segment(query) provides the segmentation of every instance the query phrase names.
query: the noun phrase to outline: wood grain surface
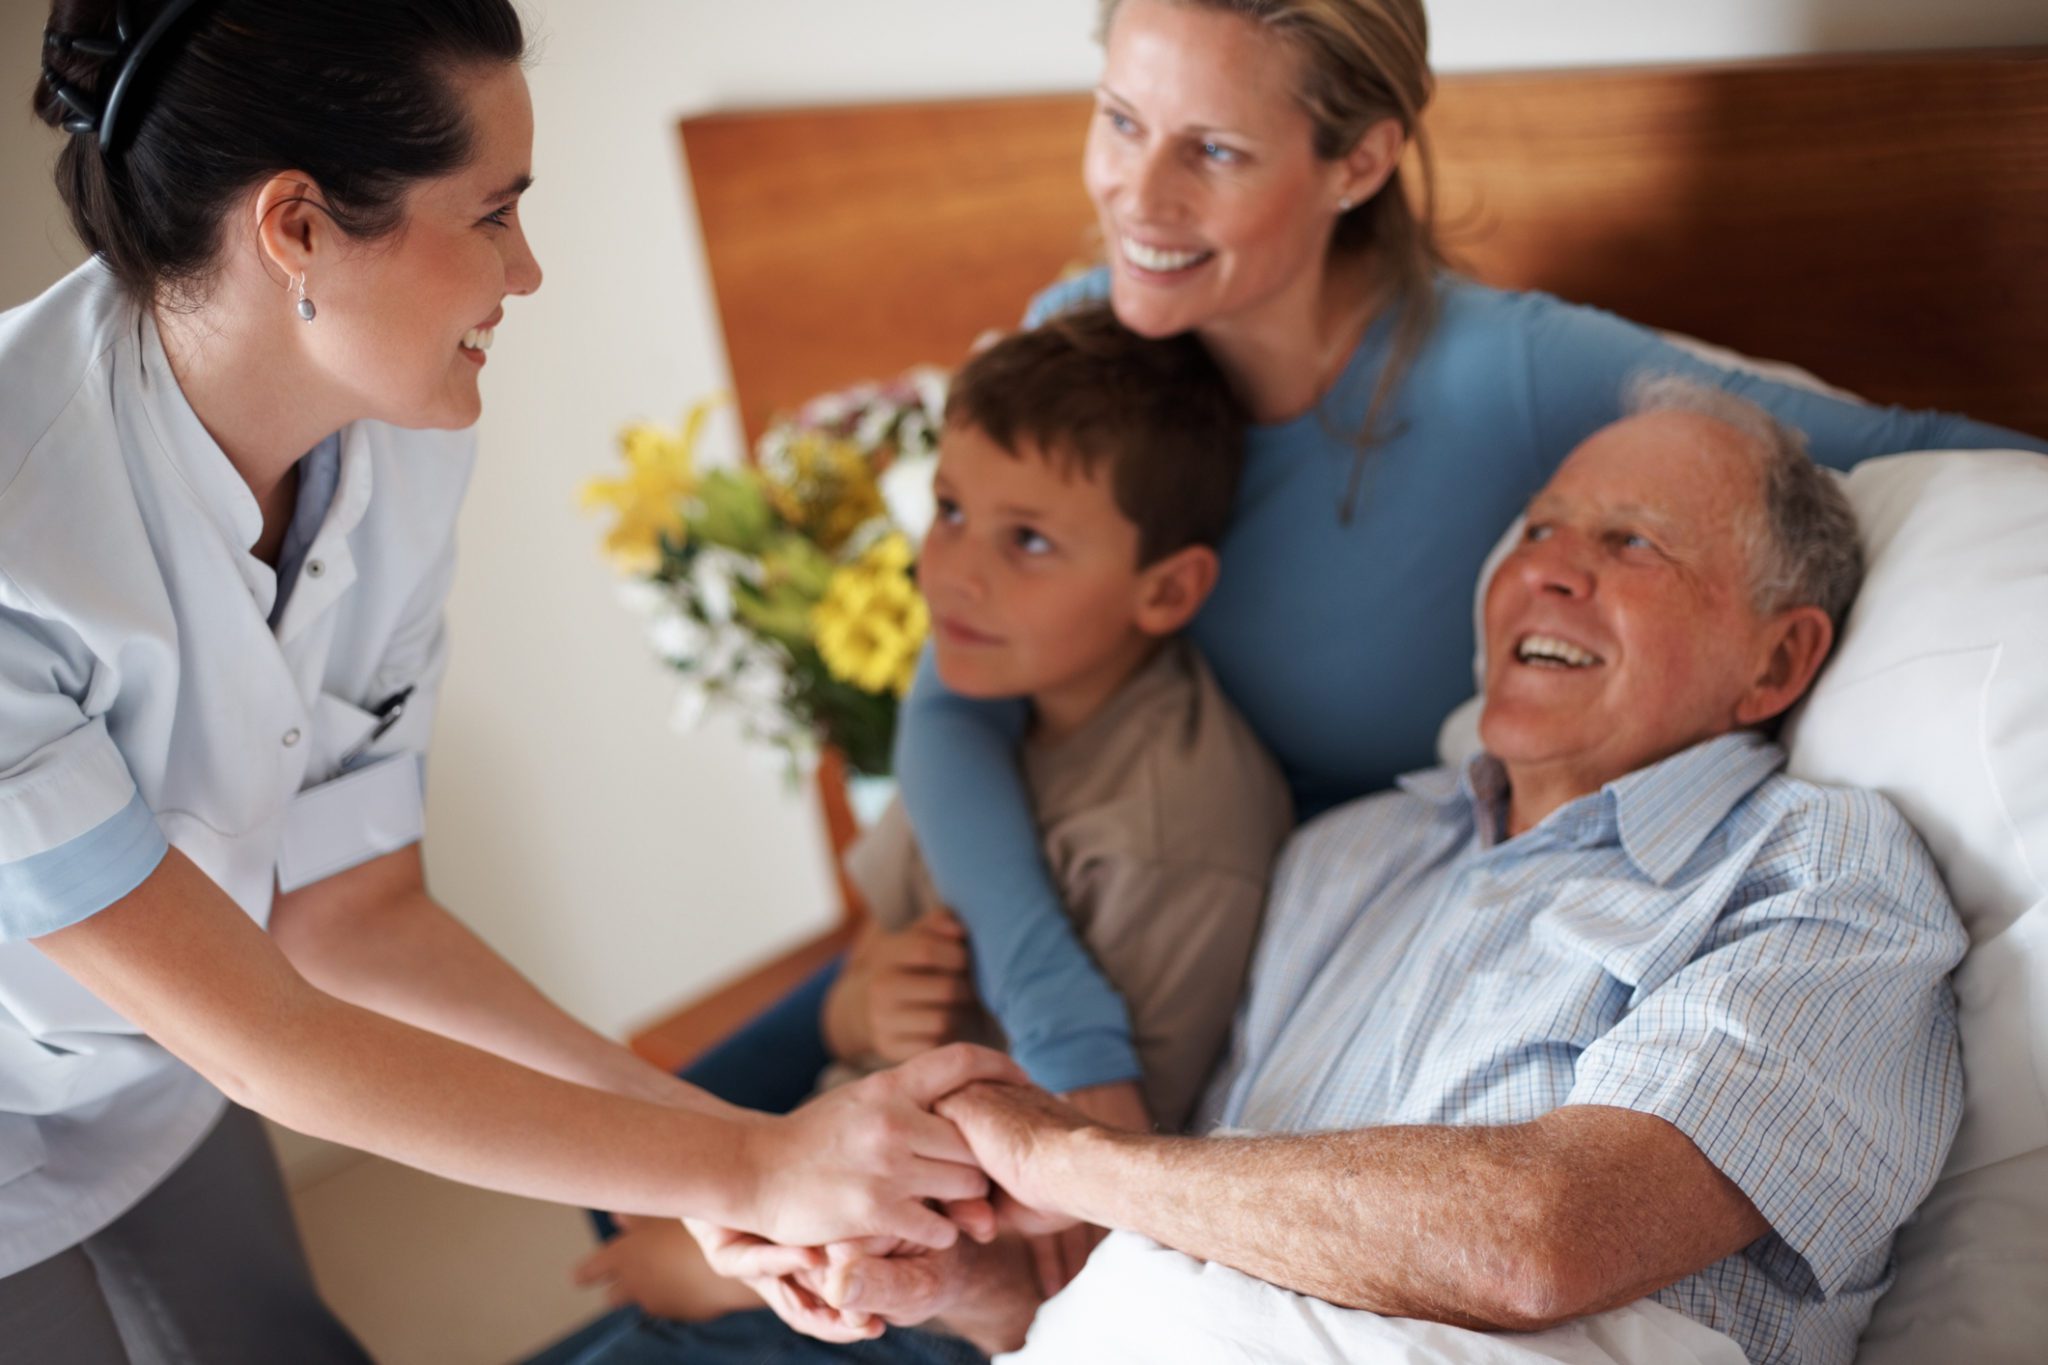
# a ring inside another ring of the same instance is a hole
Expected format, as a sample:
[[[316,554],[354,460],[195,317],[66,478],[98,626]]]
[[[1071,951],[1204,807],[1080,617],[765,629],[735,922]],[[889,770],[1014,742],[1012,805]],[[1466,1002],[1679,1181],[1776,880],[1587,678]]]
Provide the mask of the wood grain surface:
[[[2048,53],[2021,52],[1815,60],[1714,67],[1446,77],[1428,123],[1438,151],[1443,235],[1464,266],[1487,283],[1545,290],[1766,357],[1792,361],[1880,401],[1939,407],[2048,432]],[[685,120],[681,133],[742,414],[749,430],[820,390],[924,362],[953,363],[982,329],[1013,325],[1033,291],[1097,250],[1078,166],[1091,101],[1080,95],[750,112]]]

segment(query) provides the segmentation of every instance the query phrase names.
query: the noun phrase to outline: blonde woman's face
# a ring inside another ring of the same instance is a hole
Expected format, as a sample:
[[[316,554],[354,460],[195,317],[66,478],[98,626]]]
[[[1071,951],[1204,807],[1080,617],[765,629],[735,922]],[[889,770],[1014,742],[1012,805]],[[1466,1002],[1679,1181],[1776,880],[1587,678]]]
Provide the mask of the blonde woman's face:
[[[1125,0],[1107,34],[1105,66],[1085,157],[1084,180],[1097,209],[1111,268],[1113,307],[1123,324],[1148,337],[1239,325],[1314,304],[1348,171],[1342,161],[1324,161],[1314,153],[1314,124],[1298,102],[1299,58],[1284,42],[1238,15],[1158,0]]]

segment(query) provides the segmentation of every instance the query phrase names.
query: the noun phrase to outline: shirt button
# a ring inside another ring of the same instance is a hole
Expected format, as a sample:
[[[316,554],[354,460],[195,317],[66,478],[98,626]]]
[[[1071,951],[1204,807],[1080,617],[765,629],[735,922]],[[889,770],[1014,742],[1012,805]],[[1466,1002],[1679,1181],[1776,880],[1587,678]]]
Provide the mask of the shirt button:
[[[324,562],[317,560],[310,560],[305,564],[304,571],[308,577],[317,579],[324,574]]]
[[[295,727],[286,731],[282,738],[283,745],[288,748],[295,746],[301,739],[301,731]]]

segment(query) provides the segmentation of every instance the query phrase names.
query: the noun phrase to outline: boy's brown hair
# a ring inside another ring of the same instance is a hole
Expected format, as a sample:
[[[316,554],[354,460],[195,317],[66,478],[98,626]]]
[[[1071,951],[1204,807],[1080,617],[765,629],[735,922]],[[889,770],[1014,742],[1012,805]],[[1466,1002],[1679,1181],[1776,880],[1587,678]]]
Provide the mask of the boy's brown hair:
[[[1066,314],[1007,337],[970,359],[950,383],[945,422],[977,428],[1015,457],[1028,442],[1063,474],[1096,477],[1104,467],[1117,507],[1138,531],[1140,568],[1190,545],[1216,546],[1230,519],[1244,459],[1245,418],[1224,376],[1201,343],[1191,333],[1154,341],[1123,328],[1106,305]]]

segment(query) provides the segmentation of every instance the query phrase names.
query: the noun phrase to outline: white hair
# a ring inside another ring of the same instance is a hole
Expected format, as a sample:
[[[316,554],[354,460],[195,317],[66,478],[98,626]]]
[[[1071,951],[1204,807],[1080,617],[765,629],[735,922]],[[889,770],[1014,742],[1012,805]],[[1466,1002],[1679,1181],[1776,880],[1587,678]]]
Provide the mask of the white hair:
[[[1747,530],[1754,607],[1768,616],[1799,605],[1822,607],[1839,630],[1860,585],[1865,563],[1853,510],[1834,474],[1812,461],[1804,434],[1780,422],[1758,404],[1723,389],[1677,374],[1639,374],[1628,385],[1624,408],[1631,415],[1665,412],[1688,413],[1714,421],[1739,433],[1758,455],[1762,499],[1760,511]]]

